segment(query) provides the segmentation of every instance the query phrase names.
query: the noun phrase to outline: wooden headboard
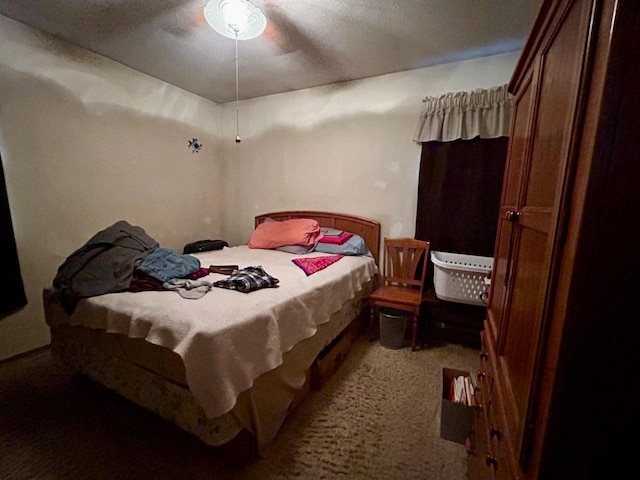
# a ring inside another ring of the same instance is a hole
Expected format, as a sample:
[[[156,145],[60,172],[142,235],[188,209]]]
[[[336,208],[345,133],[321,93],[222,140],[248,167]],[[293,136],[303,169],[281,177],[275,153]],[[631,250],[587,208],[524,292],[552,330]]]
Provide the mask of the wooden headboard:
[[[336,213],[313,211],[284,211],[264,214],[255,217],[255,225],[256,227],[266,219],[271,218],[278,221],[286,220],[296,218],[308,218],[317,220],[321,227],[333,228],[353,233],[362,237],[373,256],[379,266],[380,236],[380,223],[360,217]]]

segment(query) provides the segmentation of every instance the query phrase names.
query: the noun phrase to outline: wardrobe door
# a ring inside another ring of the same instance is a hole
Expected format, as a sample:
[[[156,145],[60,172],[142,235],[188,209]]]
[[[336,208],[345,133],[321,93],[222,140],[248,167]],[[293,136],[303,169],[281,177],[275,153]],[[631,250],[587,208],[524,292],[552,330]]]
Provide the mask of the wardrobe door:
[[[563,193],[566,189],[566,171],[572,147],[581,76],[586,51],[591,2],[586,0],[564,2],[565,8],[543,43],[537,61],[538,69],[537,106],[532,127],[530,152],[525,158],[515,218],[511,222],[513,230],[511,244],[510,270],[501,329],[497,344],[501,374],[501,399],[516,461],[523,467],[526,463],[527,452],[522,450],[534,434],[535,420],[531,416],[535,411],[531,389],[544,340],[541,335],[544,318],[548,315],[548,293],[553,284],[551,276],[555,261],[556,233]]]
[[[510,258],[513,252],[514,229],[513,222],[517,217],[518,201],[522,176],[523,163],[529,146],[531,123],[531,117],[533,112],[534,88],[532,81],[532,72],[530,72],[520,92],[516,94],[514,105],[514,119],[511,134],[507,163],[505,171],[500,209],[499,213],[497,237],[492,275],[492,284],[489,308],[490,337],[493,342],[499,334],[502,323],[510,268]]]

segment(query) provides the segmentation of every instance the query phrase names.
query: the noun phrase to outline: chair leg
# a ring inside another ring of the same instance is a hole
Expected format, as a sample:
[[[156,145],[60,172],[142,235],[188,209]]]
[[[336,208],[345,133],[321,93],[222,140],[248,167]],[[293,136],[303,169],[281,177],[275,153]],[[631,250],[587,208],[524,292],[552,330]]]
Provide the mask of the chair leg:
[[[417,349],[418,337],[418,324],[419,316],[414,314],[413,316],[412,314],[412,351],[416,351]]]
[[[373,342],[376,338],[375,331],[375,318],[376,308],[375,304],[371,304],[370,307],[370,312],[369,333],[369,340]]]

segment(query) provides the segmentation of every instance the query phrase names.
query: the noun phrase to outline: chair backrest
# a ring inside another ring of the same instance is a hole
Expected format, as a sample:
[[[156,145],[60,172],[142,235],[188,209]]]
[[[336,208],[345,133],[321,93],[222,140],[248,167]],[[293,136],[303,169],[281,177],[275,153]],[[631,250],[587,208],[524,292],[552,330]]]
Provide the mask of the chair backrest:
[[[384,238],[384,270],[383,274],[385,286],[397,286],[419,290],[420,294],[422,294],[427,266],[430,243],[427,241],[418,240],[410,238]]]

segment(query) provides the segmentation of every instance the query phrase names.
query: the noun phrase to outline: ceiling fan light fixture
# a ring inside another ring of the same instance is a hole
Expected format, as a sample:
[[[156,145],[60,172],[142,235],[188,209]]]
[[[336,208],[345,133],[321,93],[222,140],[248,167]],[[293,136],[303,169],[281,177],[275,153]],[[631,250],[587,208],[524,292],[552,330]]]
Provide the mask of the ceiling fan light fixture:
[[[204,6],[204,13],[206,21],[215,31],[224,36],[232,39],[245,40],[255,38],[262,34],[266,26],[266,18],[260,9],[247,0],[211,0]]]

